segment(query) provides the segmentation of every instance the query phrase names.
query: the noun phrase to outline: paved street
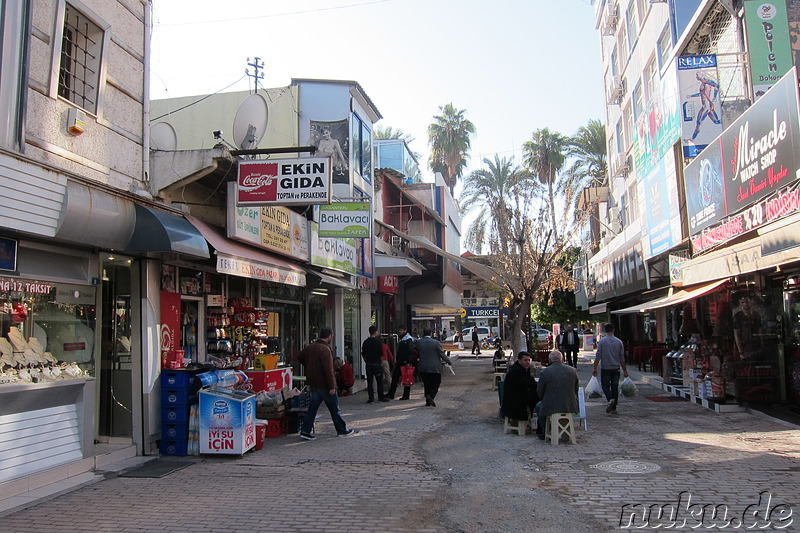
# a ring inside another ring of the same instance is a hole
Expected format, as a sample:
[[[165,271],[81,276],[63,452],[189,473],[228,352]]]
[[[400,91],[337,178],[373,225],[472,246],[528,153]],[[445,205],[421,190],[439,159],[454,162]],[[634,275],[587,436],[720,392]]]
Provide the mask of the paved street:
[[[578,430],[578,445],[549,445],[532,436],[504,435],[497,413],[497,392],[491,389],[491,359],[460,358],[455,364],[456,376],[445,373],[436,409],[425,407],[420,384],[414,387],[411,401],[367,404],[365,392],[341,399],[345,418],[358,435],[337,438],[326,410],[316,424],[318,440],[303,442],[295,435],[267,440],[264,449],[239,457],[211,456],[181,458],[194,464],[159,479],[117,477],[97,483],[0,519],[3,532],[92,532],[363,531],[367,532],[532,531],[620,531],[620,519],[632,529],[682,531],[732,531],[750,529],[800,531],[800,428],[744,413],[719,414],[685,401],[654,401],[647,396],[667,396],[636,373],[638,396],[621,400],[617,416],[605,414],[605,401],[595,398],[587,402],[588,431]],[[581,383],[586,384],[591,370],[588,352],[581,354]],[[665,511],[659,522],[655,510]],[[669,503],[678,511],[669,515]]]

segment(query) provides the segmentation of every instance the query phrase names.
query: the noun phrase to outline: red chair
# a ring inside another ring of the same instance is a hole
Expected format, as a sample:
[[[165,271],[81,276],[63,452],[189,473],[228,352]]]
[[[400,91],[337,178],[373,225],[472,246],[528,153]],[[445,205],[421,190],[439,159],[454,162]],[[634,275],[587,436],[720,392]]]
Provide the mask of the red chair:
[[[670,351],[666,348],[658,347],[656,348],[652,348],[650,354],[650,362],[651,372],[657,372],[661,376],[663,369],[663,357]]]

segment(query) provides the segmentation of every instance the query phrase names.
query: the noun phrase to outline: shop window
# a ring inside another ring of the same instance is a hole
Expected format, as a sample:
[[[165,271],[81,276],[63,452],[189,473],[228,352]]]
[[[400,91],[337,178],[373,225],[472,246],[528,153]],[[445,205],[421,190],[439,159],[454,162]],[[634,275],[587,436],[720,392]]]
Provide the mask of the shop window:
[[[104,31],[101,27],[72,5],[66,3],[64,11],[64,21],[61,39],[60,60],[58,72],[58,95],[92,113],[97,113],[99,92],[101,60],[103,51]]]

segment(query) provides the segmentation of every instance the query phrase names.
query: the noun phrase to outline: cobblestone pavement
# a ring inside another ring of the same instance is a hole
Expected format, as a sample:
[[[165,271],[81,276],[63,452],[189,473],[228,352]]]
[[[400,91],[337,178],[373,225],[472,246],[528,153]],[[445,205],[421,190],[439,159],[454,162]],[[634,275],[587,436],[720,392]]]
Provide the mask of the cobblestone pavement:
[[[684,401],[655,402],[647,397],[667,395],[631,372],[639,387],[638,396],[622,399],[616,416],[606,414],[604,399],[587,401],[588,431],[578,430],[578,445],[551,446],[531,436],[504,434],[497,413],[497,392],[491,389],[491,360],[462,358],[455,363],[456,376],[445,373],[436,408],[425,408],[420,385],[414,387],[411,401],[367,404],[364,392],[340,399],[346,421],[360,433],[350,437],[337,437],[324,407],[316,424],[318,440],[306,443],[294,435],[268,440],[263,449],[240,456],[210,456],[179,458],[194,464],[158,479],[115,477],[0,518],[0,530],[7,532],[129,532],[330,531],[399,532],[546,531],[595,532],[631,529],[681,531],[725,531],[778,529],[800,531],[800,429],[744,413],[719,414]],[[585,385],[591,372],[587,353],[581,353],[580,375]],[[669,515],[670,504],[679,514]]]

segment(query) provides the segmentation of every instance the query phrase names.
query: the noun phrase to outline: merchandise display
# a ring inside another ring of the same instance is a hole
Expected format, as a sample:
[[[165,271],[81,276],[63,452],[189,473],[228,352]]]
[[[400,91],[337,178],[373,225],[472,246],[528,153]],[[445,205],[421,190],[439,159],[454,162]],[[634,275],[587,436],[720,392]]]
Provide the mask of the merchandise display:
[[[17,327],[11,326],[6,337],[0,337],[0,385],[14,383],[35,383],[78,378],[83,377],[85,373],[76,362],[59,361],[51,352],[45,350],[40,341],[35,337],[30,337],[27,341],[21,331]]]

